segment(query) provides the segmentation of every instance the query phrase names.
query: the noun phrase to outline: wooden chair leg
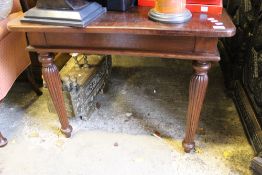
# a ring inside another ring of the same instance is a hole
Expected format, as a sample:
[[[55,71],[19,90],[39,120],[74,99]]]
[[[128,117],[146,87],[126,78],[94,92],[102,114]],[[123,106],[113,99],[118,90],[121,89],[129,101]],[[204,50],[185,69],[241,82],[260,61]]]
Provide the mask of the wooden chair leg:
[[[24,71],[26,71],[27,77],[30,84],[35,93],[39,96],[41,96],[43,94],[41,90],[39,88],[34,79],[34,76],[31,69],[31,66],[30,66]]]
[[[0,131],[0,147],[2,147],[6,146],[8,142],[6,138],[4,137],[3,136]]]

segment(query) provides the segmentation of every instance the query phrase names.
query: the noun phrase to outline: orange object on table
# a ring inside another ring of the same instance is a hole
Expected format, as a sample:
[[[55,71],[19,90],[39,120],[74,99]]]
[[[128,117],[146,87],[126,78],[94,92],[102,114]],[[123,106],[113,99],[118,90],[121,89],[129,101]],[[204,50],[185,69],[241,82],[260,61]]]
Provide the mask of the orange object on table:
[[[151,20],[166,23],[184,23],[189,21],[192,17],[192,13],[187,9],[186,8],[186,0],[155,0],[155,6],[149,11],[148,15]]]
[[[186,0],[186,8],[190,10],[192,12],[198,12],[214,14],[222,14],[223,7],[222,0]],[[138,4],[139,6],[143,6],[154,7],[155,5],[155,0],[138,0]]]
[[[160,13],[180,13],[184,12],[186,3],[186,0],[155,0],[155,10]]]

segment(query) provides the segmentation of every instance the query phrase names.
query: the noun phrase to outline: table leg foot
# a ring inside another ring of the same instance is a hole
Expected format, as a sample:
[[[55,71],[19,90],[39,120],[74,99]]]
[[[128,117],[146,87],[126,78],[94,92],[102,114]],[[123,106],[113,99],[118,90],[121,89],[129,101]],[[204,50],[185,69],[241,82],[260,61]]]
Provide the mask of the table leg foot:
[[[210,70],[211,65],[209,62],[193,61],[193,64],[194,74],[191,79],[190,83],[189,92],[189,101],[187,117],[186,132],[186,134],[182,144],[184,148],[185,152],[189,152],[194,149],[195,146],[194,139],[198,125],[201,110],[205,96],[208,83],[208,75],[207,75],[209,68]]]
[[[0,147],[2,147],[6,146],[8,142],[6,138],[4,137],[3,136],[0,132]]]
[[[63,128],[60,129],[61,131],[65,136],[67,138],[71,137],[71,132],[72,134],[73,129],[71,125],[69,125],[68,128],[63,129]]]
[[[184,150],[186,153],[190,153],[192,149],[193,150],[195,147],[195,142],[189,143],[185,143],[185,141],[182,142],[182,143]]]
[[[62,89],[62,85],[59,73],[57,68],[53,61],[54,57],[54,55],[50,53],[40,53],[39,56],[39,60],[42,64],[42,70],[43,76],[46,82],[51,98],[55,108],[58,115],[61,126],[61,130],[63,134],[67,137],[71,137],[72,128],[69,124],[69,123],[66,111],[64,100]]]

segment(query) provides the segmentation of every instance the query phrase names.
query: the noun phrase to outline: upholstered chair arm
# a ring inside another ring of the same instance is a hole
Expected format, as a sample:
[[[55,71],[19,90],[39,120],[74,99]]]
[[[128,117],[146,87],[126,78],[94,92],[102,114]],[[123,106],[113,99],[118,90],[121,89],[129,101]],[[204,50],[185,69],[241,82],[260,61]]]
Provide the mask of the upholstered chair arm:
[[[20,2],[20,0],[13,0],[13,7],[11,13],[13,13],[18,12],[22,10]]]
[[[0,42],[9,32],[7,27],[7,23],[11,20],[17,18],[17,17],[22,15],[22,14],[21,10],[20,12],[13,13],[11,14],[6,18],[2,20],[0,20]]]

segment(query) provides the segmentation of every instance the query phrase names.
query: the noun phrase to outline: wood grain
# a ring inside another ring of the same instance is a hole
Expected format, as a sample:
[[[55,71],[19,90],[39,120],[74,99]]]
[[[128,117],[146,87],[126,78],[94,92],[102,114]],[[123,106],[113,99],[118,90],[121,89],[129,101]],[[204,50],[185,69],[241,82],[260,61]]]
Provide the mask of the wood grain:
[[[195,146],[194,139],[205,94],[208,82],[208,77],[207,73],[210,66],[211,61],[218,62],[220,58],[217,48],[218,37],[230,37],[234,35],[236,30],[228,14],[224,11],[222,15],[194,13],[192,18],[189,22],[181,24],[163,24],[158,22],[154,22],[148,19],[148,14],[149,8],[136,7],[131,9],[126,13],[112,12],[108,12],[93,22],[85,28],[76,28],[60,26],[45,25],[25,23],[21,23],[20,20],[23,16],[12,21],[7,25],[11,31],[22,32],[27,32],[30,44],[27,49],[33,51],[40,53],[40,60],[43,65],[43,70],[44,76],[48,84],[51,96],[57,111],[62,127],[62,131],[69,137],[72,129],[68,122],[63,99],[60,79],[58,72],[53,62],[52,55],[46,53],[64,52],[69,53],[75,52],[93,54],[120,55],[124,55],[148,57],[158,57],[176,59],[193,60],[194,75],[193,75],[190,83],[189,100],[186,133],[183,145],[186,152],[190,152]],[[213,28],[214,24],[207,18],[213,18],[223,23],[225,29],[217,30]]]
[[[74,52],[79,50],[79,52],[91,52],[94,54],[115,54],[139,56],[147,57],[155,56],[165,58],[171,58],[197,60],[216,61],[220,60],[219,54],[217,50],[217,38],[192,37],[186,36],[167,36],[145,35],[120,34],[84,33],[67,34],[63,33],[43,33],[29,32],[28,36],[31,47],[29,49],[33,52],[33,48],[37,51],[48,49],[53,49],[54,51],[65,52],[73,51]]]
[[[42,70],[43,76],[45,80],[51,97],[53,102],[61,124],[61,130],[63,134],[67,137],[71,137],[72,128],[70,124],[69,126],[68,118],[66,113],[64,100],[62,92],[62,86],[61,81],[58,70],[55,64],[53,63],[54,55],[49,53],[40,53],[39,56],[39,60],[42,64]]]
[[[41,32],[72,33],[120,33],[131,34],[150,35],[183,36],[222,37],[230,37],[234,35],[236,30],[235,27],[230,18],[225,10],[223,11],[222,15],[207,14],[199,13],[193,13],[192,19],[189,22],[181,24],[165,24],[157,22],[152,21],[148,19],[148,12],[150,8],[144,7],[135,7],[124,13],[115,12],[111,11],[104,14],[104,15],[97,19],[85,28],[78,28],[59,26],[46,25],[25,23],[20,23],[20,19],[22,16],[19,18],[9,22],[8,25],[9,30],[13,31],[36,32]],[[214,18],[225,25],[225,30],[219,30],[213,29],[213,23],[206,19],[209,18]]]
[[[190,60],[211,61],[216,61],[216,62],[220,60],[220,56],[218,50],[211,54],[204,53],[180,52],[182,53],[175,52],[177,53],[171,52],[172,53],[167,52],[163,52],[147,51],[142,51],[144,50],[138,51],[124,50],[114,49],[114,50],[90,48],[79,48],[65,47],[61,48],[57,47],[50,48],[34,47],[31,46],[27,47],[28,51],[45,52],[51,52],[55,53],[56,52],[71,53],[75,52],[80,53],[97,54],[114,55],[138,56],[139,57],[159,57],[169,59],[177,59]]]
[[[193,61],[193,64],[194,74],[191,79],[190,83],[189,92],[189,101],[187,117],[186,132],[185,139],[184,137],[183,145],[185,152],[190,152],[193,148],[194,150],[195,144],[194,139],[198,125],[199,121],[200,114],[202,106],[205,96],[208,83],[208,71],[212,65],[208,62]]]

